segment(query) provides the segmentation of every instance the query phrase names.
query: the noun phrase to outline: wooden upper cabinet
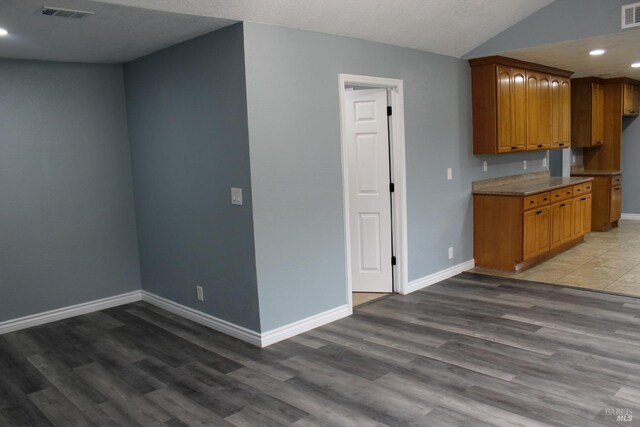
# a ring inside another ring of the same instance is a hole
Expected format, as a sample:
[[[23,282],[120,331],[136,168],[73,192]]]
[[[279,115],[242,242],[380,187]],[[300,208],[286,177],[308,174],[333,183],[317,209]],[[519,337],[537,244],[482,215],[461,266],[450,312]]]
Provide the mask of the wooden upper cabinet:
[[[545,150],[551,148],[565,148],[570,146],[571,83],[569,79],[571,72],[502,57],[490,57],[470,60],[472,71],[473,145],[473,154],[498,154],[531,150]]]
[[[528,71],[526,74],[527,81],[527,150],[538,150],[550,148],[552,139],[551,118],[551,101],[550,76],[541,73]]]
[[[498,66],[496,70],[497,82],[497,100],[498,152],[502,153],[518,151],[522,151],[526,149],[526,113],[527,109],[526,100],[526,84],[525,86],[526,75],[526,71],[508,67]]]
[[[604,83],[602,79],[594,78],[582,78],[572,80],[571,97],[572,101],[571,118],[572,146],[585,148],[601,146],[604,142]]]
[[[552,122],[552,135],[551,148],[568,148],[571,144],[570,138],[571,120],[571,87],[569,79],[552,76],[551,81],[551,100]]]
[[[623,83],[623,116],[638,116],[640,113],[640,87],[627,83]]]

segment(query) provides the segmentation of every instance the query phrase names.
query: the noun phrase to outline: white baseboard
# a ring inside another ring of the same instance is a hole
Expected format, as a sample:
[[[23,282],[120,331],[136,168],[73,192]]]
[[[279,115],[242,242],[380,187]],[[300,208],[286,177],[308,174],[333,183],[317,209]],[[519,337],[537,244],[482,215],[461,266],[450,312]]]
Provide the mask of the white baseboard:
[[[462,263],[433,274],[421,278],[410,282],[407,287],[404,293],[405,295],[423,288],[427,287],[444,280],[471,269],[475,268],[475,262],[473,259]]]
[[[127,304],[142,300],[170,312],[259,347],[264,347],[286,339],[350,315],[352,311],[347,304],[266,332],[262,334],[182,305],[145,291],[135,291],[127,293],[75,305],[11,320],[0,322],[0,335],[44,324]]]
[[[640,220],[640,214],[622,213],[621,215],[621,219],[624,220]]]
[[[234,337],[259,347],[265,347],[307,331],[350,315],[351,311],[347,304],[324,312],[263,333],[259,333],[254,331],[185,306],[166,299],[146,291],[142,291],[142,297],[144,301],[170,312],[215,330]]]
[[[0,323],[0,335],[19,330],[85,314],[98,311],[117,306],[135,302],[142,299],[142,291],[133,291],[127,293],[62,308],[19,318],[6,321]]]
[[[348,316],[352,314],[352,310],[347,303],[345,305],[331,309],[326,311],[269,331],[265,332],[261,334],[261,346],[264,347],[286,339],[337,320]]]
[[[261,347],[261,334],[252,330],[243,327],[196,310],[177,303],[143,290],[142,295],[142,300],[160,308],[215,330],[221,332],[252,344]]]

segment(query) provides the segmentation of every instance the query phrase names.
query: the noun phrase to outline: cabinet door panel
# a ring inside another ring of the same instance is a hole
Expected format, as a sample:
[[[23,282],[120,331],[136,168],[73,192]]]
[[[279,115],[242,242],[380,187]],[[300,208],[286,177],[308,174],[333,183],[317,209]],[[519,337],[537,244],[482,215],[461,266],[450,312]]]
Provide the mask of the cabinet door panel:
[[[522,70],[512,69],[512,74],[513,90],[512,94],[513,100],[513,136],[512,147],[515,146],[519,150],[526,150],[527,132],[527,109],[526,76],[526,72]]]
[[[583,228],[582,232],[585,234],[591,231],[592,209],[592,194],[588,194],[583,197],[584,201],[582,202],[583,216]]]
[[[538,119],[538,123],[539,127],[538,132],[538,144],[541,144],[545,148],[551,147],[552,138],[552,97],[550,77],[547,75],[541,75],[539,80],[538,103],[538,108],[539,112]]]
[[[551,218],[551,214],[550,207],[546,206],[547,207],[542,208],[537,211],[537,231],[538,242],[537,252],[540,254],[549,251],[550,247]]]
[[[621,192],[622,194],[621,186],[618,185],[611,188],[610,193],[610,222],[614,222],[619,220],[621,216]]]
[[[550,209],[551,213],[551,230],[550,245],[552,249],[562,243],[562,227],[563,223],[562,212],[562,208],[559,206],[563,203],[562,202],[551,205]]]
[[[571,97],[570,80],[565,78],[561,79],[561,122],[560,146],[565,148],[570,146],[570,133],[571,125],[570,127],[571,115]]]
[[[591,119],[591,145],[593,146],[602,145],[604,141],[604,86],[600,84],[594,83],[592,85]]]
[[[537,223],[537,217],[536,210],[532,210],[524,213],[523,220],[523,261],[533,257],[537,254],[538,248]]]
[[[624,82],[623,89],[623,115],[632,116],[636,116],[639,114],[640,106],[640,88],[637,86],[625,83]]]
[[[578,237],[583,234],[584,223],[583,225],[584,218],[584,214],[583,203],[585,199],[580,197],[573,199],[573,204],[572,208],[573,216],[573,237]]]
[[[537,73],[527,72],[527,145],[527,150],[536,150],[545,148],[540,141],[539,131],[540,129],[540,75]]]
[[[562,215],[562,235],[561,239],[562,243],[572,240],[573,236],[573,200],[566,200],[560,204]]]
[[[551,77],[551,121],[552,137],[551,148],[559,148],[562,137],[562,102],[561,83],[559,78]]]
[[[501,153],[512,151],[513,132],[512,119],[513,114],[512,97],[512,82],[511,69],[507,67],[497,66],[497,104],[498,115],[497,119],[498,127],[498,151]]]

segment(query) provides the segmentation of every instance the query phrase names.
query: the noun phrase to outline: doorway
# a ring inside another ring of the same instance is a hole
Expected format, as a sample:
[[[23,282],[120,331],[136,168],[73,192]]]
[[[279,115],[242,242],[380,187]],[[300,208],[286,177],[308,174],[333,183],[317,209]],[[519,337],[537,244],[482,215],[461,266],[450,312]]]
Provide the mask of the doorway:
[[[405,293],[407,280],[406,239],[406,198],[404,132],[403,91],[402,80],[350,75],[340,75],[340,97],[342,140],[343,189],[345,212],[345,245],[347,280],[347,296],[350,307],[354,305],[353,293],[358,292],[357,301],[368,301],[392,292]]]

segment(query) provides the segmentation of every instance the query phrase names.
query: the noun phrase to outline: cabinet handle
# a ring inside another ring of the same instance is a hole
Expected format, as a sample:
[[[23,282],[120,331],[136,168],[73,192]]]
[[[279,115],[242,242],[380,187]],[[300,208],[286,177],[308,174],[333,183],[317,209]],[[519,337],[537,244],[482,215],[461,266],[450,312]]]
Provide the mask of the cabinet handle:
[[[586,201],[587,200],[586,197],[584,198],[582,198],[581,201]]]
[[[566,144],[564,143],[559,143],[559,146],[563,146]]]
[[[543,212],[541,211],[537,211],[536,214],[537,215],[541,214]]]
[[[543,146],[543,144],[538,144],[538,148],[542,148]]]
[[[517,146],[513,146],[512,145],[511,150],[516,150],[519,148]]]
[[[567,205],[565,204],[564,203],[560,205],[560,207],[564,207]]]
[[[544,198],[543,201],[548,201],[548,198]]]

